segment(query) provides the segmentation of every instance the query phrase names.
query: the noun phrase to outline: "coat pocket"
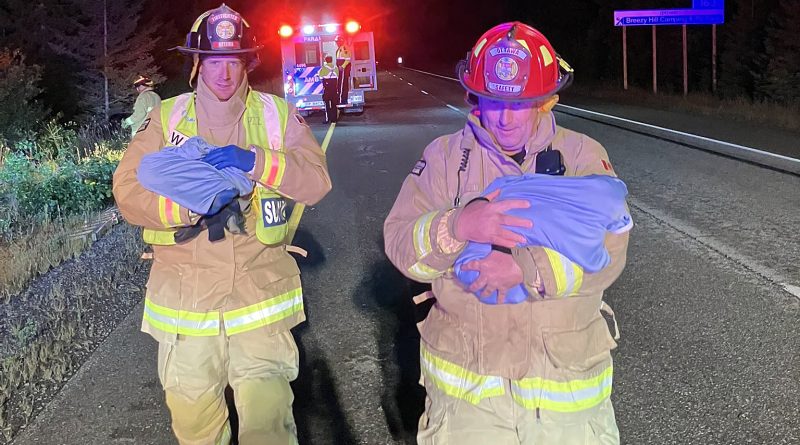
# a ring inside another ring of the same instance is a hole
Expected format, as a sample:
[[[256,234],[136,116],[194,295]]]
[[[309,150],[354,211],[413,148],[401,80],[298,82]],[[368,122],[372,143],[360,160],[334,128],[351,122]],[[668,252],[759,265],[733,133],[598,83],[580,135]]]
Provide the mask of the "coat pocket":
[[[256,266],[247,267],[247,274],[258,289],[263,289],[272,284],[287,278],[299,275],[300,271],[294,258],[282,251],[282,255],[275,260],[266,264],[260,264]]]
[[[170,300],[179,301],[182,294],[181,290],[182,282],[182,272],[177,266],[160,262],[156,260],[153,263],[146,286],[149,295],[159,304],[163,305],[166,300]]]
[[[445,359],[461,366],[466,363],[468,354],[467,343],[463,331],[440,309],[434,306],[430,311],[425,319],[417,324],[423,342],[436,354]]]
[[[583,328],[578,330],[560,331],[544,330],[543,335],[546,352],[550,360],[556,368],[578,372],[582,372],[590,370],[610,357],[610,353],[617,345],[610,333],[604,317],[600,316]]]

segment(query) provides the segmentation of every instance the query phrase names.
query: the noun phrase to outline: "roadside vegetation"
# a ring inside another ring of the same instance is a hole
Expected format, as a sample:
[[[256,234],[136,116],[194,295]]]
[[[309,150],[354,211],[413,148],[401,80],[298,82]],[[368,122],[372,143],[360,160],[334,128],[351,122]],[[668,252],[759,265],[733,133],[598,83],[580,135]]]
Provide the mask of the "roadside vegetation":
[[[59,122],[49,118],[47,110],[36,102],[36,96],[41,92],[37,86],[40,69],[36,66],[27,65],[18,53],[0,51],[0,298],[7,300],[22,289],[31,279],[79,253],[86,245],[81,239],[69,237],[91,221],[95,214],[112,204],[111,179],[128,137],[118,127],[101,120],[89,119],[80,124]]]
[[[85,117],[79,123],[62,120],[37,101],[41,71],[38,66],[27,64],[19,52],[0,49],[0,443],[7,443],[16,431],[26,424],[68,377],[74,373],[89,353],[140,298],[143,284],[135,282],[143,264],[137,259],[142,249],[138,229],[120,224],[109,238],[108,252],[93,253],[86,250],[93,240],[88,234],[99,213],[113,206],[112,176],[130,136],[115,124],[99,118]],[[57,267],[58,274],[45,274]]]

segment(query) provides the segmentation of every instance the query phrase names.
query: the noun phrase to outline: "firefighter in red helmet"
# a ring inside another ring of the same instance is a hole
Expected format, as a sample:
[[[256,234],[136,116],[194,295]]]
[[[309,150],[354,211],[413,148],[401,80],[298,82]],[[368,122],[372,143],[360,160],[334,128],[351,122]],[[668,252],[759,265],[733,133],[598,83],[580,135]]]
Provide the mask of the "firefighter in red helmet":
[[[514,215],[512,210],[530,206],[527,200],[498,199],[496,194],[481,195],[496,178],[534,173],[571,176],[614,175],[604,147],[587,136],[557,126],[552,109],[558,101],[557,93],[569,85],[574,72],[541,33],[526,24],[515,22],[498,25],[481,36],[458,68],[458,76],[473,107],[462,130],[433,141],[407,177],[384,225],[386,254],[408,278],[432,284],[432,291],[414,299],[418,302],[432,296],[436,299],[425,320],[418,325],[421,336],[421,378],[427,393],[425,411],[419,422],[418,444],[536,444],[619,444],[619,435],[610,398],[613,369],[610,351],[617,345],[601,312],[611,312],[602,300],[603,293],[624,270],[629,232],[606,233],[604,245],[610,256],[610,265],[592,274],[556,250],[540,246],[524,246],[516,229],[533,227],[537,223]],[[451,269],[468,242],[491,244],[491,253],[470,266],[481,275],[479,291],[504,293],[513,286],[523,285],[529,297],[523,302],[487,304],[457,281]]]

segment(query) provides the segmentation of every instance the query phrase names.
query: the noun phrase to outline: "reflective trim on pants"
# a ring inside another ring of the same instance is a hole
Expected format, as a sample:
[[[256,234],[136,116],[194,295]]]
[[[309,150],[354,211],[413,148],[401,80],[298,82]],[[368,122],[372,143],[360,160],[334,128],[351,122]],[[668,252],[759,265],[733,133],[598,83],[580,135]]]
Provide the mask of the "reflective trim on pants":
[[[513,400],[528,410],[542,409],[562,413],[573,413],[589,409],[608,399],[612,391],[613,367],[610,365],[597,375],[585,378],[562,381],[534,377],[517,380],[509,380],[510,392]],[[505,379],[499,376],[480,375],[434,355],[423,341],[420,348],[421,362],[421,369],[426,380],[436,385],[438,389],[450,396],[458,398],[473,404],[478,404],[485,398],[504,395],[505,391],[502,383]]]
[[[558,413],[525,409],[513,400],[510,389],[510,380],[504,380],[504,386],[507,390],[504,395],[487,398],[476,404],[444,394],[433,382],[425,380],[427,394],[425,410],[419,421],[417,440],[418,445],[484,445],[488,444],[511,445],[620,445],[620,437],[611,400],[607,398],[592,409],[579,413]]]

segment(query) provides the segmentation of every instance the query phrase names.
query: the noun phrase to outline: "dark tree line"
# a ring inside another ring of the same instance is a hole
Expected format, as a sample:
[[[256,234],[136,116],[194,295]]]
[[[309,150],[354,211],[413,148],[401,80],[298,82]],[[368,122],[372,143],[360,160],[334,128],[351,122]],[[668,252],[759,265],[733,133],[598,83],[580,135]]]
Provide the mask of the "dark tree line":
[[[147,74],[161,81],[160,70],[154,59],[154,49],[159,42],[157,22],[144,23],[141,16],[146,0],[5,0],[0,5],[0,49],[17,53],[24,57],[24,66],[35,76],[41,75],[39,86],[43,92],[35,98],[66,119],[90,116],[97,116],[107,119],[109,115],[127,111],[136,93],[130,84],[138,74]]]
[[[31,67],[30,79],[40,79],[24,91],[39,92],[27,102],[37,99],[42,108],[67,119],[84,116],[104,116],[128,111],[135,94],[129,83],[136,75],[145,73],[160,79],[163,72],[170,80],[160,88],[167,96],[186,88],[184,59],[165,50],[181,43],[186,31],[200,12],[218,6],[219,0],[159,2],[155,0],[5,0],[0,3],[0,50],[20,55],[6,66],[15,66],[14,77],[27,66]],[[232,0],[228,4],[247,16],[266,48],[262,56],[263,64],[255,76],[276,75],[280,68],[277,25],[345,15],[363,20],[366,28],[375,32],[378,57],[386,65],[402,54],[409,65],[448,70],[466,53],[481,33],[493,25],[508,20],[522,20],[540,29],[575,69],[581,83],[621,82],[622,68],[621,29],[612,25],[614,9],[690,8],[692,0],[515,0],[488,2],[453,0],[347,0],[334,2],[319,0],[274,0],[255,2]],[[800,0],[726,0],[726,23],[718,27],[718,96],[795,103],[800,99]],[[680,91],[682,83],[681,28],[676,26],[658,28],[658,72],[660,90]],[[711,26],[690,27],[688,32],[690,90],[711,91]],[[651,81],[651,44],[649,27],[629,27],[628,32],[629,77],[631,84],[646,87]],[[0,85],[7,74],[0,72]]]

